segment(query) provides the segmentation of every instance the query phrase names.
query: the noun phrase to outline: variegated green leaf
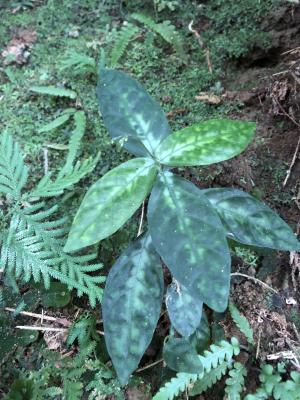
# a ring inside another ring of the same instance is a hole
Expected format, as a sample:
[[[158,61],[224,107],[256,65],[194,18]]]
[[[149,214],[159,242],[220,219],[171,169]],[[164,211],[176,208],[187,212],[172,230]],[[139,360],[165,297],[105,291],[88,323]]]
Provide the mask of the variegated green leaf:
[[[146,91],[141,84],[123,72],[109,69],[101,69],[97,93],[101,113],[103,117],[105,125],[113,139],[120,139],[125,141],[124,146],[127,150],[137,155],[144,155],[153,154],[155,150],[162,140],[171,132],[165,115],[160,106]]]
[[[242,191],[235,189],[219,188],[221,189],[209,189],[202,191],[217,211],[228,233],[229,237],[244,244],[256,246],[289,251],[294,250],[300,250],[300,245],[291,229],[277,214],[264,204],[255,198]]]
[[[195,185],[169,172],[161,173],[161,174],[151,194],[148,207],[148,221],[150,232],[155,248],[171,271],[175,279],[189,291],[191,295],[198,298],[215,310],[221,312],[226,309],[228,300],[230,276],[230,256],[226,238],[226,233],[218,216],[206,198]]]
[[[192,295],[185,287],[181,285],[176,280],[170,285],[168,287],[166,297],[166,304],[169,316],[172,324],[178,333],[185,337],[190,336],[196,329],[199,325],[201,320],[202,310],[203,305],[202,301]]]
[[[255,128],[255,123],[242,121],[221,119],[219,120],[211,120],[199,123],[180,130],[166,138],[157,149],[155,155],[162,164],[170,166],[184,166],[207,165],[230,159],[243,151],[253,139]]]
[[[161,305],[163,294],[163,274],[159,257],[152,245],[150,235],[145,235],[129,247],[121,256],[110,271],[106,283],[102,305],[104,328],[106,345],[119,379],[122,385],[126,384],[131,374],[137,367],[139,362],[150,342],[160,314]]]
[[[65,247],[65,251],[73,251],[95,243],[109,236],[115,232],[131,217],[141,204],[151,189],[157,172],[153,161],[149,158],[137,158],[128,161],[122,164],[110,171],[94,184],[89,189],[84,198],[75,218]]]
[[[182,338],[171,338],[165,343],[163,351],[163,356],[164,360],[169,368],[174,370],[178,372],[192,373],[201,374],[203,371],[203,367],[198,354],[193,346],[186,339]]]

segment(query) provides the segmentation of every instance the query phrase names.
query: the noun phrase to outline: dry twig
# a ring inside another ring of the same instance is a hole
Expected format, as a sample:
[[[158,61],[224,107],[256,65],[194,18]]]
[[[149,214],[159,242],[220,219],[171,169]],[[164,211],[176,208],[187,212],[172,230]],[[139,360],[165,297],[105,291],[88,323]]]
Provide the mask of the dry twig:
[[[211,73],[213,72],[209,49],[206,46],[197,30],[193,28],[193,20],[189,23],[188,28],[188,30],[193,33],[197,40],[201,49],[203,49],[203,50],[205,54],[209,72]]]

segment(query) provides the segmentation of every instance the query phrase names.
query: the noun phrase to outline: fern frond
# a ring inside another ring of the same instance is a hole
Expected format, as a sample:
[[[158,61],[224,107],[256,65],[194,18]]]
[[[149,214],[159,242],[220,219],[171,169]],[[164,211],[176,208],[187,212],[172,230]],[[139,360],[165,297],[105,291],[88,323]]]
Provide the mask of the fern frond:
[[[212,370],[217,368],[221,363],[226,362],[229,366],[231,362],[234,355],[238,355],[240,350],[238,340],[233,337],[230,342],[225,341],[221,341],[219,345],[214,345],[214,344],[210,346],[210,351],[204,351],[204,355],[199,357],[201,360],[204,370],[202,374],[196,374],[178,373],[175,378],[172,378],[170,382],[166,383],[164,387],[160,389],[158,393],[154,396],[153,400],[172,400],[178,395],[183,392],[190,387],[190,385],[203,378],[204,375],[209,373]]]
[[[169,45],[173,46],[178,55],[184,60],[185,58],[185,53],[183,47],[182,41],[174,25],[172,25],[170,21],[165,21],[162,23],[156,23],[153,19],[148,16],[137,13],[132,14],[132,18],[143,24],[148,28],[165,40]]]
[[[61,63],[60,70],[63,71],[63,70],[72,68],[72,71],[78,74],[85,73],[96,73],[97,71],[97,67],[96,62],[93,58],[88,56],[84,54],[81,54],[75,51],[70,51],[65,57],[62,61]]]
[[[67,97],[71,99],[76,99],[78,94],[74,91],[69,89],[61,88],[53,86],[33,86],[29,89],[32,91],[39,94],[44,94],[57,97]]]
[[[91,305],[95,306],[97,300],[101,300],[103,290],[97,285],[104,282],[105,278],[102,275],[92,276],[88,273],[98,271],[102,268],[102,264],[89,264],[89,262],[95,259],[97,255],[93,254],[81,256],[75,256],[67,254],[63,251],[65,241],[63,238],[66,223],[65,219],[44,221],[44,218],[49,218],[56,210],[55,206],[48,210],[42,210],[42,204],[29,207],[24,210],[20,209],[16,211],[12,218],[9,230],[4,238],[1,251],[1,264],[6,271],[10,272],[14,272],[17,277],[22,277],[27,282],[32,278],[37,282],[43,281],[46,288],[49,288],[51,278],[56,279],[65,284],[71,289],[76,289],[79,296],[83,294],[88,295]]]
[[[79,149],[81,140],[85,132],[86,124],[86,117],[84,111],[77,111],[74,115],[75,128],[71,134],[71,135],[68,147],[68,153],[66,162],[64,166],[60,172],[58,176],[59,178],[63,176],[68,174],[72,169],[77,153]]]
[[[28,169],[25,165],[23,161],[23,157],[18,144],[14,142],[11,136],[7,132],[3,132],[1,136],[0,161],[0,192],[10,196],[15,200],[19,200],[21,196],[21,191],[27,181],[28,175]]]
[[[196,381],[193,387],[188,392],[189,395],[192,396],[198,395],[204,392],[211,387],[226,374],[227,371],[230,366],[230,362],[226,361],[221,362],[218,366],[207,373],[205,373],[201,379]],[[233,398],[229,398],[228,400],[233,400]]]
[[[238,328],[245,336],[250,344],[254,345],[255,341],[254,343],[253,331],[247,319],[242,315],[241,315],[236,306],[232,303],[230,303],[229,306],[229,310],[232,318]]]
[[[199,356],[201,360],[204,369],[207,373],[212,369],[217,367],[219,363],[220,363],[226,360],[231,361],[233,356],[239,354],[240,350],[239,343],[237,339],[233,337],[230,342],[225,341],[221,341],[218,345],[212,344],[209,351],[205,350],[203,356]]]
[[[77,339],[81,349],[82,347],[86,348],[91,342],[98,340],[98,335],[96,331],[96,320],[95,316],[91,315],[84,315],[77,321],[75,321],[69,329],[68,334],[67,343],[70,347]]]
[[[195,374],[182,373],[178,373],[177,372],[176,377],[173,378],[162,387],[156,394],[153,398],[153,400],[172,400],[181,393],[183,393],[188,387],[199,379],[199,375]]]
[[[59,175],[56,180],[52,181],[51,178],[51,173],[44,176],[35,189],[34,189],[28,194],[29,198],[33,198],[50,197],[58,196],[62,194],[64,190],[73,185],[83,178],[83,177],[91,172],[95,167],[99,159],[99,155],[93,159],[91,158],[85,160],[81,163],[77,162],[73,169],[71,167],[67,175],[61,176]]]
[[[125,51],[129,44],[132,37],[136,35],[138,31],[138,27],[130,23],[126,22],[125,21],[120,31],[116,33],[114,47],[112,48],[111,55],[111,66],[114,67],[118,62],[125,52]]]
[[[247,374],[247,370],[246,369],[241,363],[237,362],[235,362],[233,367],[229,372],[230,377],[226,379],[226,384],[225,391],[228,397],[228,400],[240,400],[241,398],[241,393],[243,389],[244,385],[244,378]]]
[[[38,129],[38,133],[41,133],[48,132],[57,128],[63,125],[70,119],[71,115],[70,113],[65,113],[54,119],[54,120]]]

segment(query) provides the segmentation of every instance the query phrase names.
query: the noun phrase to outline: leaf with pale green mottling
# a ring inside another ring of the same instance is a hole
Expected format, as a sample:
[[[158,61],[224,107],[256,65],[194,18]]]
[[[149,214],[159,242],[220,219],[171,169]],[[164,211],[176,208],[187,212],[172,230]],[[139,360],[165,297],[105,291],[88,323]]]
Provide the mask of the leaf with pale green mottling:
[[[242,191],[236,189],[218,188],[204,190],[203,192],[217,211],[228,233],[229,237],[244,244],[275,249],[290,251],[295,251],[300,250],[300,244],[291,229],[277,214],[264,204],[250,195]]]
[[[105,125],[110,135],[114,139],[121,139],[125,140],[124,147],[133,154],[146,156],[153,153],[160,143],[170,132],[170,128],[166,117],[160,106],[146,91],[140,83],[123,72],[109,69],[101,69],[97,91],[97,95],[101,113],[103,117]]]
[[[207,165],[223,161],[231,158],[242,152],[249,144],[253,139],[255,128],[255,123],[242,121],[221,119],[219,120],[211,120],[187,127],[174,133],[166,138],[157,149],[155,153],[156,158],[164,165],[173,166],[184,166]]]
[[[159,174],[159,178],[151,194],[148,206],[148,224],[154,246],[172,273],[175,279],[189,291],[191,295],[197,297],[213,309],[220,312],[224,311],[227,306],[229,292],[231,259],[226,239],[226,233],[218,216],[206,198],[195,185],[169,172]]]
[[[165,343],[163,351],[163,356],[164,360],[169,368],[174,370],[178,372],[193,373],[201,374],[203,371],[203,367],[198,354],[195,349],[186,339],[182,338],[171,338]]]
[[[105,287],[102,305],[105,336],[106,345],[119,379],[122,385],[126,384],[131,374],[137,367],[141,358],[151,341],[160,313],[163,294],[163,274],[159,257],[152,245],[150,235],[145,235],[129,247],[121,256],[110,270]]]
[[[176,331],[182,335],[182,336],[187,337],[194,333],[194,332],[200,324],[203,304],[201,300],[191,295],[191,294],[186,288],[175,281],[175,282],[168,286],[166,297],[166,304],[169,316],[172,324]]]
[[[150,191],[152,187],[157,171],[152,159],[148,158],[137,158],[128,161],[111,170],[90,187],[84,198],[76,215],[65,247],[65,251],[73,251],[90,245],[104,239],[114,233],[131,217],[141,204]]]

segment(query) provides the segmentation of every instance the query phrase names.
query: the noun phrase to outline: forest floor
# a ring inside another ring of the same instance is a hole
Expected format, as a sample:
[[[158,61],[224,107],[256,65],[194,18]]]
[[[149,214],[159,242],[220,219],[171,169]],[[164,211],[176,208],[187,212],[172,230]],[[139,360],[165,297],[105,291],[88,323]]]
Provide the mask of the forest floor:
[[[268,11],[268,17],[258,19],[257,28],[267,33],[267,46],[255,42],[235,54],[224,55],[224,49],[210,39],[218,23],[202,17],[198,7],[192,3],[183,10],[164,10],[158,16],[159,20],[171,19],[184,41],[186,59],[182,61],[170,45],[144,31],[132,42],[119,62],[118,66],[142,82],[146,88],[162,105],[174,130],[210,117],[226,116],[232,118],[257,121],[257,132],[254,142],[240,156],[212,167],[190,168],[181,173],[202,188],[223,186],[243,189],[262,200],[279,213],[298,235],[300,231],[300,106],[300,6],[285,3]],[[70,128],[66,127],[39,134],[39,128],[52,120],[68,107],[83,109],[87,116],[87,127],[82,152],[83,157],[101,152],[100,161],[92,175],[85,179],[71,196],[62,200],[64,212],[68,212],[71,220],[86,188],[100,176],[130,157],[121,147],[111,142],[99,117],[95,94],[96,77],[92,74],[76,74],[72,68],[63,69],[63,59],[72,51],[92,57],[98,62],[101,48],[110,49],[114,40],[113,34],[132,11],[143,11],[140,5],[121,9],[115,3],[90,1],[59,2],[50,1],[7,2],[1,7],[0,46],[1,59],[0,72],[0,119],[2,130],[7,129],[23,148],[30,168],[32,186],[43,175],[46,149],[50,168],[57,172],[61,166],[62,149],[56,144],[66,144]],[[256,347],[253,353],[242,352],[240,360],[249,365],[250,374],[246,385],[249,392],[255,390],[258,366],[265,362],[283,362],[300,369],[300,257],[296,253],[256,252],[250,249],[239,248],[234,253],[233,272],[246,274],[248,278],[237,276],[232,278],[231,298],[242,314],[246,316],[254,332]],[[99,259],[108,269],[119,254],[137,234],[141,210],[123,228],[111,238],[104,241],[98,251]],[[32,359],[26,364],[23,351],[14,348],[6,359],[0,386],[0,393],[6,394],[14,378],[18,376],[18,368],[38,368]],[[37,96],[30,91],[31,86],[52,85],[73,89],[79,94],[76,101]],[[169,328],[169,322],[165,314],[161,320],[154,340],[141,362],[141,368],[158,360],[163,339]],[[66,317],[71,321],[87,307],[87,302],[75,300],[59,309],[43,308],[46,314]],[[145,382],[150,384],[154,392],[168,374],[161,368],[149,369],[142,376]],[[220,323],[226,337],[237,336],[245,344],[245,338],[238,333],[229,316],[224,315]],[[127,399],[149,399],[140,388],[127,390]],[[193,27],[200,34],[205,44],[201,47],[195,34],[187,29],[191,19],[195,19]],[[212,392],[202,395],[198,399],[222,399],[216,386]],[[38,341],[29,346],[27,352],[31,354],[43,339],[42,333]],[[27,311],[41,312],[41,307],[36,305]],[[33,320],[22,318],[22,323],[33,324]],[[207,63],[207,51],[211,59]],[[269,288],[260,284],[262,280]]]

